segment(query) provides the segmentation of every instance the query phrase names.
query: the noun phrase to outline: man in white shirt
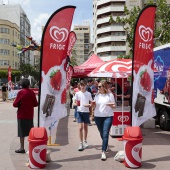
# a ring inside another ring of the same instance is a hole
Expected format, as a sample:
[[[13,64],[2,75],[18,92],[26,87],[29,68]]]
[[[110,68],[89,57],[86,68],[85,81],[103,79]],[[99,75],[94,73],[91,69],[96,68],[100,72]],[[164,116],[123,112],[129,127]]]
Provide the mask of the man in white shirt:
[[[79,126],[79,132],[80,144],[78,150],[78,151],[82,151],[86,148],[88,147],[87,140],[88,128],[88,124],[90,123],[89,119],[90,113],[89,109],[91,106],[92,97],[90,92],[86,91],[86,87],[87,83],[85,80],[81,80],[80,83],[80,91],[75,94],[75,105],[77,105],[77,119]],[[84,133],[83,135],[83,131],[84,129]],[[83,141],[84,138],[84,143]]]

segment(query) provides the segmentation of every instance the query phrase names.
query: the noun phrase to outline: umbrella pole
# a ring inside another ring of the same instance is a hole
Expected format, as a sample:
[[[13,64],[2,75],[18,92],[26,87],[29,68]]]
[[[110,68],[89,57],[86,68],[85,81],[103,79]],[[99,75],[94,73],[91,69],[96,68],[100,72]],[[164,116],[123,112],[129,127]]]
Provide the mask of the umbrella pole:
[[[123,91],[122,98],[122,136],[124,133],[124,129],[123,124],[124,126],[123,120],[124,112],[123,114],[124,110],[124,78],[122,78],[122,93]]]

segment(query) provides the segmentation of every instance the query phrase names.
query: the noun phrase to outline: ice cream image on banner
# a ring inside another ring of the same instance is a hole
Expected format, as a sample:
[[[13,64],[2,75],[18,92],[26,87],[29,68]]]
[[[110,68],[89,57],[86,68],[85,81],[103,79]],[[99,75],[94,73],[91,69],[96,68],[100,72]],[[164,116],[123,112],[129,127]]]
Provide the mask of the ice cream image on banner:
[[[61,65],[52,67],[49,70],[45,76],[44,71],[42,71],[41,95],[40,114],[40,127],[45,127],[48,129],[51,125],[52,123],[56,121],[55,125],[51,130],[52,135],[54,133],[59,121],[59,120],[67,115],[66,103],[62,102],[62,99],[63,91],[65,91],[66,87],[66,81],[67,81],[66,77],[66,73],[64,67],[66,60],[67,59],[64,59]],[[51,73],[55,72],[53,71],[59,70],[61,74],[61,82],[60,87],[55,88],[51,83]],[[46,102],[49,100],[49,105]],[[52,98],[52,101],[50,101],[51,100]]]
[[[136,124],[136,122],[137,120],[139,124],[141,124],[147,120],[149,114],[152,114],[152,110],[154,109],[154,105],[152,102],[153,90],[154,84],[153,80],[154,74],[152,69],[151,68],[151,67],[153,60],[150,60],[148,64],[149,65],[144,65],[140,67],[136,75],[135,70],[134,72],[134,79],[135,81],[133,85],[133,93],[132,110],[133,115],[132,117],[133,121],[133,126],[137,125]],[[152,117],[152,115],[149,116]]]

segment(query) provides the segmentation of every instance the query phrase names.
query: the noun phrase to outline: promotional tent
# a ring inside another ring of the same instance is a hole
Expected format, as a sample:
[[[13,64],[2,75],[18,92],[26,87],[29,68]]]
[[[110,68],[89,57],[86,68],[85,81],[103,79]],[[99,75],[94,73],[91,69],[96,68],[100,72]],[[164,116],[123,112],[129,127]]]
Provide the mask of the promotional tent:
[[[91,55],[89,59],[81,65],[80,66],[76,66],[72,69],[74,69],[74,73],[73,73],[72,77],[75,78],[87,77],[87,73],[88,74],[96,68],[103,64],[104,63],[106,63],[96,55],[94,54],[92,55]]]
[[[88,77],[105,77],[122,78],[126,78],[132,74],[132,60],[130,59],[114,59],[112,60],[111,60],[101,65],[88,74]]]
[[[122,79],[122,90],[124,93],[124,78],[128,78],[132,73],[132,60],[130,59],[114,59],[112,60],[107,62],[98,67],[88,74],[88,77],[106,77],[115,78],[116,80],[120,78]],[[112,136],[122,136],[124,132],[124,129],[131,124],[131,118],[130,107],[128,107],[124,106],[124,99],[122,96],[122,100],[121,107],[118,107],[118,103],[117,103],[117,107],[114,110],[114,120],[113,120],[110,132],[111,137]],[[115,101],[118,102],[117,100],[117,96]]]

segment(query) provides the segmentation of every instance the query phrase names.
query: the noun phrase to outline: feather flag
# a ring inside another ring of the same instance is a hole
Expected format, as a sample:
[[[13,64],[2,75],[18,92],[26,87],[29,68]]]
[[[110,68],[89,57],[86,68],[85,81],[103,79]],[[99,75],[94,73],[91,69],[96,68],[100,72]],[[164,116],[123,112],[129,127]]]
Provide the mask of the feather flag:
[[[65,6],[55,11],[49,19],[44,29],[41,46],[41,83],[40,87],[39,106],[39,125],[51,130],[51,133],[54,133],[57,126],[59,120],[67,115],[66,100],[67,76],[66,72],[68,68],[68,62],[69,62],[67,53],[69,44],[69,35],[75,8],[74,6]]]

